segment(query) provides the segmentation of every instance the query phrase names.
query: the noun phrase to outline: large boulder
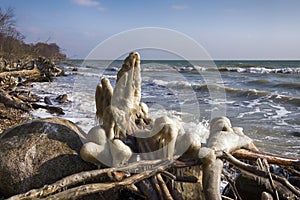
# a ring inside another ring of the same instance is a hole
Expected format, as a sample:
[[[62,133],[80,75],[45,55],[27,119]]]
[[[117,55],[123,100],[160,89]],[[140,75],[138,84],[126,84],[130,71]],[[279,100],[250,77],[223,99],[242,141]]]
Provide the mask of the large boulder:
[[[84,132],[74,124],[72,122],[58,118],[54,118],[50,119],[43,119],[35,120],[19,125],[4,132],[0,137],[0,192],[6,197],[20,193],[23,193],[34,188],[39,188],[46,184],[50,184],[66,176],[83,171],[95,169],[95,166],[82,160],[79,155],[80,149],[85,141]]]

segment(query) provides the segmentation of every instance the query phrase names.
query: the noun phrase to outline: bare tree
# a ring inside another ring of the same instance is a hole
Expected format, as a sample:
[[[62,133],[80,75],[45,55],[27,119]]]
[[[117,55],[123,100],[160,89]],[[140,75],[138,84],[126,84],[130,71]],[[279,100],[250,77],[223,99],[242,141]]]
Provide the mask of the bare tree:
[[[23,43],[24,37],[16,28],[16,24],[14,10],[14,9],[10,7],[5,10],[1,8],[0,9],[0,50],[3,54],[7,56],[11,56],[12,54],[18,50]]]

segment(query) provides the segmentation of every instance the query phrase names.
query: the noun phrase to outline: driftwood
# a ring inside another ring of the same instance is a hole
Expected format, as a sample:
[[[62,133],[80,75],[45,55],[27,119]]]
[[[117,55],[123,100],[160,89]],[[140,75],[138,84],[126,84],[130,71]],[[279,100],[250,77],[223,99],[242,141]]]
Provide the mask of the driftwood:
[[[62,115],[64,114],[62,108],[53,106],[46,105],[42,105],[35,103],[31,103],[30,101],[36,102],[34,101],[36,100],[29,99],[25,97],[23,97],[23,100],[29,100],[29,102],[25,102],[18,98],[10,95],[1,89],[0,90],[0,103],[3,103],[5,106],[23,110],[24,111],[28,112],[33,109],[38,109],[40,108],[48,110],[51,113],[56,113]]]
[[[42,188],[29,191],[26,193],[17,195],[10,198],[11,199],[33,199],[37,198],[58,199],[75,199],[89,194],[93,194],[99,192],[104,192],[112,188],[119,189],[123,188],[131,190],[139,195],[147,197],[147,196],[151,199],[181,199],[181,196],[177,190],[172,187],[171,180],[178,181],[176,176],[170,175],[167,170],[172,168],[177,169],[179,168],[195,166],[195,164],[199,164],[199,162],[191,161],[184,162],[177,161],[175,157],[173,162],[160,160],[146,160],[133,163],[123,167],[113,168],[108,168],[78,173],[64,178],[50,185],[47,185]],[[300,196],[300,191],[292,185],[284,178],[274,174],[263,171],[254,166],[242,162],[233,157],[230,153],[223,152],[223,154],[218,156],[218,157],[226,160],[241,170],[251,174],[252,177],[262,177],[268,179],[270,174],[274,180],[284,186],[286,189],[281,190],[276,182],[275,187],[280,189],[278,193],[289,191],[295,195],[295,197]],[[115,172],[124,172],[132,172],[130,176],[119,180],[112,178],[111,177],[110,182],[85,184],[85,182],[88,182],[92,180],[99,180],[99,178],[104,176],[106,177]],[[137,174],[133,171],[141,171],[145,168],[149,169]],[[231,199],[224,196],[221,197],[225,199]],[[168,177],[169,180],[166,180],[162,177]],[[139,186],[135,188],[134,183]],[[63,188],[65,191],[59,193]],[[188,180],[188,177],[183,178]]]
[[[1,88],[0,90],[0,103],[3,103],[5,106],[10,107],[11,107],[23,110],[23,111],[27,111],[27,112],[31,110],[31,109],[30,105],[27,104],[21,101],[17,101],[15,100],[9,95],[4,91]]]
[[[41,79],[41,74],[40,70],[36,67],[35,67],[31,70],[26,70],[14,71],[4,72],[0,73],[0,79],[5,79],[7,77],[20,77],[26,79],[28,81],[32,81],[32,82],[36,81],[40,81]]]
[[[240,159],[255,160],[256,160],[259,158],[266,159],[270,164],[274,164],[287,166],[291,166],[295,167],[300,168],[300,159],[294,158],[290,158],[277,155],[260,152],[258,152],[250,151],[245,149],[241,149],[236,151],[232,154],[236,157]]]
[[[104,174],[111,173],[115,171],[140,171],[144,169],[144,167],[149,167],[153,169],[155,166],[159,166],[164,164],[171,165],[170,162],[168,162],[160,160],[154,160],[150,161],[142,161],[130,164],[130,165],[122,167],[116,168],[108,168],[96,170],[85,172],[83,172],[66,177],[50,185],[47,185],[42,188],[38,189],[34,189],[24,194],[17,195],[11,198],[14,199],[29,199],[45,197],[58,191],[64,189],[62,188],[67,188],[77,184],[85,182],[93,179],[98,178]],[[180,162],[180,163],[181,168],[184,164]]]
[[[50,113],[55,113],[60,115],[64,115],[66,113],[64,113],[62,108],[53,106],[46,105],[42,105],[34,103],[30,105],[33,107],[31,108],[38,109],[40,108],[48,110]]]
[[[29,92],[24,91],[20,91],[16,88],[19,84],[23,84],[29,82],[51,81],[54,76],[62,75],[64,71],[56,67],[54,63],[47,59],[40,58],[32,61],[32,65],[28,67],[26,62],[23,67],[22,65],[12,71],[6,71],[0,73],[0,103],[1,103],[8,107],[12,107],[18,109],[28,112],[33,109],[37,109],[40,108],[48,110],[50,113],[65,114],[61,108],[52,106],[44,106],[36,103],[40,98],[36,95],[34,95]]]
[[[224,152],[222,158],[226,159],[226,160],[240,169],[247,172],[259,177],[268,178],[269,178],[269,173],[266,172],[258,169],[258,168],[249,164],[244,163],[238,160],[231,155],[231,154]],[[297,196],[299,197],[300,195],[300,191],[291,184],[290,184],[288,180],[284,178],[274,174],[271,174],[272,178],[280,183],[286,187]]]
[[[150,177],[158,173],[163,170],[164,170],[169,166],[167,165],[165,166],[161,166],[154,170],[149,170],[132,176],[119,182],[107,183],[98,183],[79,186],[56,194],[46,199],[72,199],[80,197],[85,195],[92,194],[103,191],[106,191],[110,189],[115,188],[115,189],[125,187],[125,186],[133,184],[142,180]]]
[[[12,91],[8,93],[9,95],[17,98],[18,99],[22,100],[24,102],[30,102],[28,103],[34,102],[38,102],[40,99],[41,98],[37,95],[33,94],[29,91],[21,90],[16,90]]]

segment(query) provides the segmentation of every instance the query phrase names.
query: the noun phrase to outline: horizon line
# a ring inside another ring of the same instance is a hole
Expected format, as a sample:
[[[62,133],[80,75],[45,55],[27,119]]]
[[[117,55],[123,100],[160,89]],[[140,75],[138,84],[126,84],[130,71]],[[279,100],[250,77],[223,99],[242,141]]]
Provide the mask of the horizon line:
[[[239,58],[235,59],[219,59],[203,60],[199,60],[195,59],[191,60],[179,59],[158,59],[154,58],[156,59],[141,59],[141,61],[300,61],[300,58],[294,59],[285,59],[287,58],[280,59],[276,59],[272,58],[268,59],[251,59],[253,58],[243,59]],[[125,59],[94,59],[76,58],[68,58],[65,60],[87,60],[94,61],[98,60],[103,61],[122,61]]]

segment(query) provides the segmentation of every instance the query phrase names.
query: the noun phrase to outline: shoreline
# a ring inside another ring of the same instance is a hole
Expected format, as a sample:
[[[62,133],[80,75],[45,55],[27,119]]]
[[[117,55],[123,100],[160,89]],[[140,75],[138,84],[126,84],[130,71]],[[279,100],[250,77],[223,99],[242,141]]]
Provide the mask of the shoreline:
[[[57,61],[50,58],[45,58],[39,57],[38,59],[24,60],[18,60],[18,63],[10,62],[4,63],[6,62],[1,63],[0,74],[0,135],[7,130],[24,122],[34,119],[34,116],[32,115],[32,111],[39,108],[46,109],[46,110],[59,113],[62,109],[58,107],[51,106],[46,104],[46,106],[40,104],[40,100],[42,97],[37,94],[32,93],[31,88],[31,84],[35,82],[50,82],[56,77],[64,75],[64,70],[59,67],[56,63]],[[10,66],[14,66],[13,68]]]

